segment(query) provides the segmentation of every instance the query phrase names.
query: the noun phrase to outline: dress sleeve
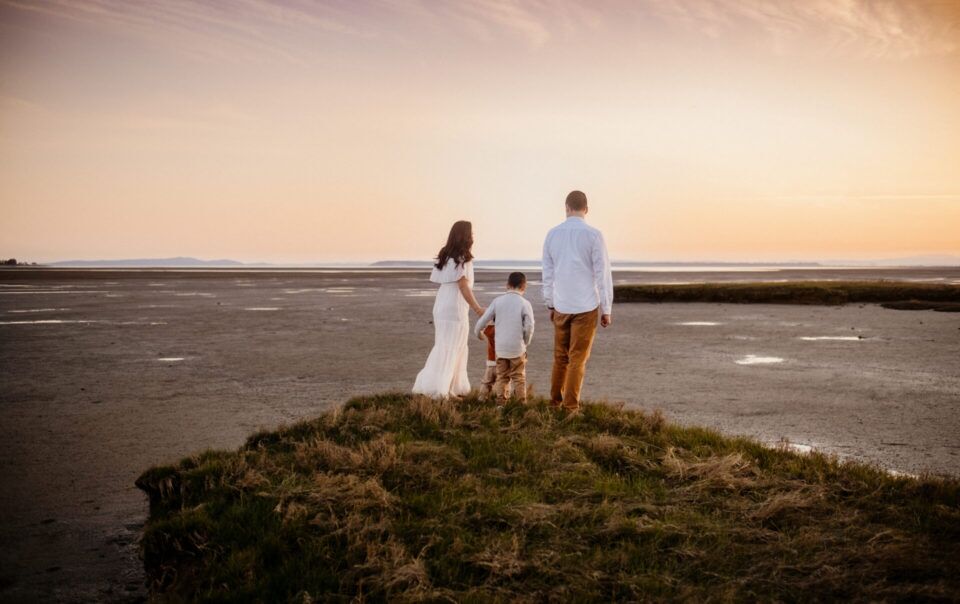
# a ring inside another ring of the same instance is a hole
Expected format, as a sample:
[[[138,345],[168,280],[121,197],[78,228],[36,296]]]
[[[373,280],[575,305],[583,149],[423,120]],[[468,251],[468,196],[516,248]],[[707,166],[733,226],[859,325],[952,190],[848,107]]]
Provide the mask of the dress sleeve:
[[[443,269],[433,268],[430,279],[433,283],[447,283],[459,281],[466,273],[467,268],[466,265],[457,265],[455,260],[449,259]],[[472,279],[472,265],[470,268],[470,279]]]

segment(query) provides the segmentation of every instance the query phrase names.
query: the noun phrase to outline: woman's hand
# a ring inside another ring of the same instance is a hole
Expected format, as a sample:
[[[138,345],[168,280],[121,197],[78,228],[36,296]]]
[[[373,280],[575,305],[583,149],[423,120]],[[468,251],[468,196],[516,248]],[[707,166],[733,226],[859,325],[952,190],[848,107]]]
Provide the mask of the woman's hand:
[[[482,316],[485,311],[484,307],[478,305],[473,309],[475,313],[479,316]]]

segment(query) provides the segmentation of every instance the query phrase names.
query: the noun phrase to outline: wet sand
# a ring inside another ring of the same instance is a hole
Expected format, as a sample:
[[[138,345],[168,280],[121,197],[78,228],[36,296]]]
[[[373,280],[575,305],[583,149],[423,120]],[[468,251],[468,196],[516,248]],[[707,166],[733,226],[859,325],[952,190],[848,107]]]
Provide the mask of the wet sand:
[[[207,448],[235,448],[252,431],[314,415],[356,394],[409,389],[432,344],[432,288],[421,271],[312,272],[308,271],[82,271],[0,270],[0,470],[5,488],[0,493],[0,601],[120,601],[145,597],[135,541],[148,507],[132,483],[143,469]],[[772,442],[782,439],[900,471],[960,474],[960,316],[949,313],[892,311],[873,306],[822,307],[756,305],[616,305],[613,327],[598,334],[583,395],[663,411],[676,422],[706,425]],[[851,270],[808,271],[796,269],[772,272],[617,272],[617,282],[675,282],[775,279],[882,278],[960,283],[959,269]],[[529,353],[528,380],[540,394],[548,387],[552,330],[540,305],[536,303],[538,330]],[[483,303],[501,290],[505,272],[479,272],[477,293]],[[482,374],[483,342],[471,341],[471,380]],[[538,274],[527,272],[533,282],[527,297],[539,301]]]

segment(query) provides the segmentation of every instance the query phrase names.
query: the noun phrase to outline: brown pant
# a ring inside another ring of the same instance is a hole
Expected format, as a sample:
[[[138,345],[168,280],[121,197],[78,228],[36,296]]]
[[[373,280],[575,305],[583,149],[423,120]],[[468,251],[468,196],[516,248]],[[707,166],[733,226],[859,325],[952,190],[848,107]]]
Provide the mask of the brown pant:
[[[557,407],[561,405],[570,410],[578,410],[580,405],[580,394],[586,366],[597,329],[599,316],[599,308],[587,312],[574,314],[567,314],[554,311],[555,343],[551,387],[551,404]]]
[[[502,358],[497,358],[497,378],[495,390],[500,401],[504,401],[512,396],[520,400],[525,402],[527,393],[525,375],[526,355],[512,359]]]

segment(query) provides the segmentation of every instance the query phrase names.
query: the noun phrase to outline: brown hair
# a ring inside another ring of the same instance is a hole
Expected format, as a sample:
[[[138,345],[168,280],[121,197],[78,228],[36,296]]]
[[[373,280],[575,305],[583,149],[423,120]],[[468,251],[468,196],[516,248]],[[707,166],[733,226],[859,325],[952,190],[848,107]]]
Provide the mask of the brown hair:
[[[453,224],[450,230],[446,244],[440,250],[437,256],[436,268],[443,269],[449,259],[453,258],[458,266],[466,263],[472,260],[473,256],[471,252],[473,243],[472,224],[468,221],[458,221]]]
[[[509,274],[507,283],[510,288],[514,289],[518,289],[526,284],[527,279],[524,273],[520,272],[513,272]]]
[[[579,190],[575,190],[570,192],[566,198],[566,205],[570,210],[579,212],[580,211],[584,211],[587,207],[587,198],[585,194]]]

